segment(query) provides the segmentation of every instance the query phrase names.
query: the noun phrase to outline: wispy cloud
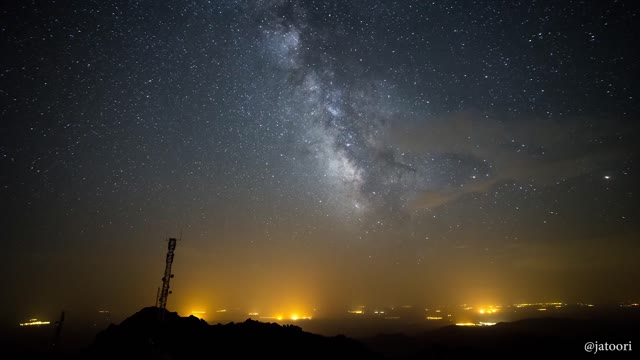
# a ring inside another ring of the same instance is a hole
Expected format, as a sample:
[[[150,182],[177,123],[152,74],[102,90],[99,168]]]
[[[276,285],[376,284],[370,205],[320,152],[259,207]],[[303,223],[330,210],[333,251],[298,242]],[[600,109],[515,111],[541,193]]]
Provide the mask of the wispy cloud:
[[[402,149],[438,156],[449,155],[470,157],[480,163],[488,163],[491,167],[491,174],[463,179],[461,186],[448,186],[423,191],[413,202],[413,207],[434,208],[459,199],[467,194],[488,192],[495,184],[510,181],[531,183],[537,186],[546,186],[587,174],[609,169],[612,162],[625,156],[625,149],[630,146],[632,125],[617,123],[609,127],[602,121],[575,120],[557,121],[546,119],[519,121],[504,121],[482,117],[471,112],[461,112],[433,119],[400,129],[394,129],[393,140]]]

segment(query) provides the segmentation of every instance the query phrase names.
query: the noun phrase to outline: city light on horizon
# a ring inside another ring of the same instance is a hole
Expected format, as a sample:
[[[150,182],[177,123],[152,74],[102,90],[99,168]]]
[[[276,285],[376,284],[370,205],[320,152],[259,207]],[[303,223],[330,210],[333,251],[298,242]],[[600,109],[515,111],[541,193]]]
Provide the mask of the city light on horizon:
[[[30,319],[29,321],[24,323],[20,323],[19,326],[23,327],[24,326],[35,326],[50,325],[50,322],[48,321],[41,321],[37,319],[33,318],[35,319]]]
[[[243,321],[249,318],[261,321],[275,321],[279,323],[298,322],[305,320],[336,319],[348,319],[344,316],[363,319],[406,320],[414,318],[424,309],[422,319],[433,322],[440,321],[447,323],[490,323],[494,321],[521,316],[515,314],[532,314],[531,311],[556,313],[568,307],[576,307],[588,309],[593,308],[593,304],[582,302],[573,303],[554,301],[556,302],[532,302],[508,304],[488,304],[479,302],[467,301],[467,303],[460,305],[451,304],[431,305],[424,307],[417,305],[404,305],[398,306],[390,305],[385,307],[364,304],[343,310],[342,315],[335,313],[327,313],[320,311],[316,308],[305,307],[313,311],[308,311],[302,306],[291,306],[279,305],[274,307],[281,310],[269,312],[247,311],[236,305],[230,304],[223,308],[219,308],[209,317],[203,307],[195,308],[187,313],[202,319],[210,321]],[[618,306],[632,308],[636,302]],[[257,304],[253,304],[252,309],[262,308]],[[468,305],[474,303],[481,305]],[[264,310],[268,306],[262,306]]]

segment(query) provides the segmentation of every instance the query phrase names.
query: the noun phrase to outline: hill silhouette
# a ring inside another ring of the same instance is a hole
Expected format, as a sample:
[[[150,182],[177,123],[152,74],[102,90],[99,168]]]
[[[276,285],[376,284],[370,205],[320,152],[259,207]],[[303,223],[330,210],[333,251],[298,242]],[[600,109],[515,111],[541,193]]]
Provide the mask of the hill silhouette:
[[[293,325],[280,325],[273,323],[263,323],[249,319],[241,323],[235,323],[211,325],[195,317],[180,317],[177,313],[165,311],[164,320],[159,320],[159,308],[148,307],[131,316],[118,325],[112,325],[97,335],[95,341],[90,347],[87,354],[94,358],[126,358],[161,359],[165,358],[176,359],[204,358],[224,355],[236,358],[261,357],[284,359],[302,358],[323,359],[332,357],[367,358],[379,358],[369,350],[365,345],[341,335],[329,337],[304,332],[301,328]]]

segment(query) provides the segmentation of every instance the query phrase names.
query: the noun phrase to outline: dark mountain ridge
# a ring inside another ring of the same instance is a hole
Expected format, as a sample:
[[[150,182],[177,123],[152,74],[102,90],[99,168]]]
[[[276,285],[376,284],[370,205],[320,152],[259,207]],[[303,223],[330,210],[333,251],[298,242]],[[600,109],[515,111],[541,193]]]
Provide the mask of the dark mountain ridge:
[[[164,358],[179,359],[211,357],[222,354],[239,358],[275,356],[279,359],[287,358],[324,359],[336,356],[352,358],[377,358],[365,345],[341,335],[329,337],[304,332],[300,327],[292,325],[280,325],[273,323],[263,323],[249,319],[241,323],[235,323],[211,325],[195,317],[180,317],[177,313],[164,311],[164,320],[160,320],[160,309],[153,307],[147,307],[117,325],[112,325],[97,335],[95,341],[89,349],[89,354],[99,358],[111,358],[115,356],[122,358],[134,356],[138,358]]]

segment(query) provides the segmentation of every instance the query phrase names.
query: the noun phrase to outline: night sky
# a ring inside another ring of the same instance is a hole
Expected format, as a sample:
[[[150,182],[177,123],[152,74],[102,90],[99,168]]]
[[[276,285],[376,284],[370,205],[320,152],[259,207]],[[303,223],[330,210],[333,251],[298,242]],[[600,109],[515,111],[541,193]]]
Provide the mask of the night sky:
[[[618,302],[640,298],[639,152],[639,12],[632,1],[305,1],[23,1],[2,5],[0,25],[0,186],[2,217],[2,312],[22,316],[77,308],[133,311],[152,304],[163,273],[167,237],[178,237],[170,310],[234,307],[268,312],[291,307],[339,312],[357,304],[378,305],[536,301]]]

